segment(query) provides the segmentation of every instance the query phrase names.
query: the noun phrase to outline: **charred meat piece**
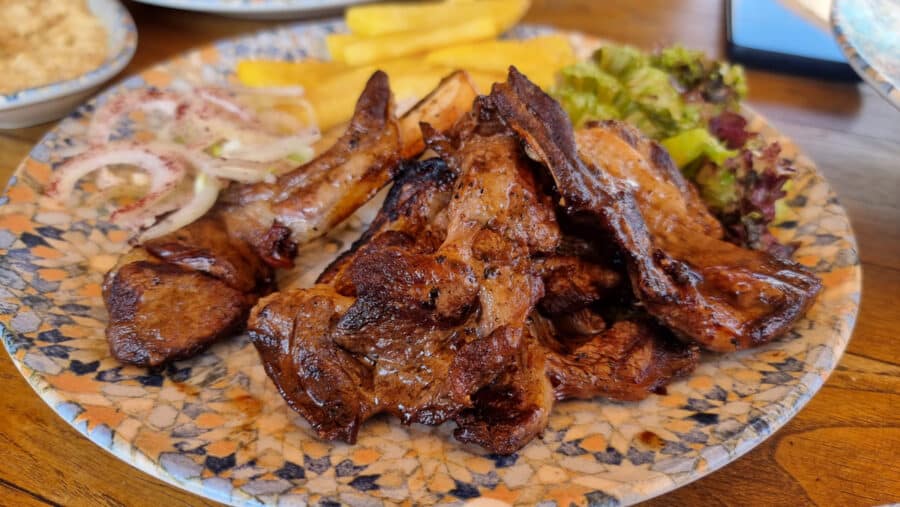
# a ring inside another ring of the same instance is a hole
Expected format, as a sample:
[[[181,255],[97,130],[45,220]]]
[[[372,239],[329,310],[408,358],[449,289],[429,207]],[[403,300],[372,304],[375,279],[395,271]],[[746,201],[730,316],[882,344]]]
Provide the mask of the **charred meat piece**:
[[[611,267],[591,262],[575,255],[555,255],[544,259],[539,260],[536,264],[541,274],[545,288],[545,294],[538,306],[542,313],[552,316],[574,313],[604,299],[613,294],[623,283],[623,276]]]
[[[446,209],[452,195],[452,187],[456,176],[441,159],[433,158],[423,161],[405,162],[384,202],[380,211],[360,238],[351,245],[350,249],[343,253],[320,274],[316,283],[335,285],[342,295],[356,296],[347,270],[353,261],[375,236],[391,231],[401,233],[396,238],[408,236],[416,239],[416,243],[435,251],[446,235],[447,220]]]
[[[240,332],[252,305],[272,288],[273,267],[291,266],[297,244],[318,236],[366,201],[387,182],[396,163],[399,141],[386,74],[376,73],[370,80],[358,103],[354,118],[346,134],[325,154],[279,178],[279,185],[243,185],[231,188],[232,195],[245,196],[247,203],[228,203],[228,196],[204,218],[168,235],[151,240],[136,248],[135,255],[152,259],[136,266],[122,265],[108,273],[104,287],[104,298],[110,314],[107,337],[113,355],[122,362],[139,365],[154,365],[195,354],[214,340]],[[196,294],[186,288],[191,282],[197,285]],[[211,311],[215,315],[226,312],[218,318],[206,318]],[[273,196],[281,189],[279,201]]]
[[[277,182],[232,186],[206,217],[180,230],[137,247],[133,254],[155,265],[126,269],[123,263],[107,275],[104,296],[111,318],[106,332],[113,354],[123,362],[141,365],[153,365],[194,354],[214,340],[241,330],[246,315],[259,296],[272,290],[273,268],[291,266],[298,245],[321,235],[355,211],[391,179],[401,152],[413,156],[421,149],[422,139],[409,135],[401,145],[398,121],[393,115],[393,103],[386,74],[378,72],[373,75],[359,99],[353,119],[342,137],[319,157],[278,178]],[[434,121],[445,128],[469,108],[475,91],[464,72],[447,77],[431,95],[404,116],[403,122]],[[191,279],[209,290],[194,302],[182,285]],[[228,319],[205,319],[205,307],[231,310]],[[173,317],[166,305],[179,312],[177,333],[163,324]],[[147,270],[167,273],[152,279],[155,283],[146,284]],[[212,290],[222,284],[229,290]],[[121,306],[136,297],[134,304]],[[147,354],[137,353],[145,346]]]
[[[505,453],[520,448],[544,428],[553,400],[544,370],[543,351],[529,334],[525,321],[542,295],[542,283],[531,262],[532,256],[553,252],[560,238],[551,202],[538,188],[531,165],[509,132],[496,123],[490,127],[459,132],[449,169],[438,161],[428,162],[401,177],[369,231],[351,250],[332,265],[314,288],[275,294],[264,299],[254,309],[249,322],[250,333],[271,376],[292,407],[308,419],[321,437],[354,441],[360,422],[380,412],[391,413],[406,423],[438,424],[454,418],[460,425],[459,437]],[[490,386],[519,393],[499,406]],[[507,430],[489,433],[486,424],[507,416]]]
[[[141,250],[136,250],[129,256],[129,262],[118,268],[115,276],[109,277],[104,285],[104,293],[110,315],[107,337],[112,355],[126,364],[155,365],[165,361],[189,357],[216,340],[240,330],[256,298],[249,295],[212,276],[173,264],[165,263]]]
[[[500,116],[524,141],[530,153],[546,165],[554,179],[567,216],[587,227],[602,230],[616,243],[625,256],[634,293],[652,315],[681,336],[713,350],[726,351],[756,346],[767,342],[787,331],[810,307],[822,284],[808,270],[793,262],[780,260],[763,252],[747,250],[719,239],[720,231],[710,229],[705,219],[698,220],[689,194],[684,191],[661,159],[643,152],[654,145],[623,125],[613,124],[598,125],[579,133],[577,140],[561,106],[512,68],[507,83],[495,85],[490,97]],[[641,187],[637,193],[632,188],[632,180]]]
[[[622,121],[589,122],[588,128],[576,133],[576,142],[580,149],[582,144],[580,135],[584,132],[596,128],[615,136],[630,147],[630,151],[615,151],[622,146],[618,143],[602,144],[596,148],[610,148],[610,153],[593,153],[594,157],[587,157],[587,160],[599,160],[604,168],[614,163],[619,167],[633,163],[641,165],[644,170],[636,171],[626,177],[636,178],[629,180],[629,185],[637,185],[642,191],[634,193],[639,201],[646,198],[660,204],[670,205],[675,209],[657,209],[653,211],[657,214],[671,211],[678,214],[679,219],[691,221],[708,235],[718,239],[724,236],[723,227],[700,198],[697,188],[686,179],[667,152],[661,145],[643,135],[637,129]],[[622,174],[615,173],[616,178],[623,178]],[[649,197],[642,194],[654,194]],[[582,153],[583,159],[588,154]]]
[[[529,341],[519,352],[519,357],[508,367],[502,376],[489,385],[482,388],[472,396],[472,407],[462,411],[454,419],[458,426],[454,433],[455,438],[463,442],[478,444],[498,454],[512,454],[526,445],[546,428],[554,400],[554,393],[551,381],[545,371],[546,365],[545,349],[529,334]]]
[[[619,123],[603,123],[577,133],[576,137],[582,157],[588,160],[605,160],[604,169],[616,179],[637,181],[641,188],[653,190],[634,193],[655,248],[654,259],[674,282],[678,291],[678,301],[674,304],[652,293],[638,294],[649,311],[669,327],[713,350],[724,351],[758,346],[787,331],[803,315],[814,300],[821,286],[818,279],[798,264],[778,258],[764,252],[745,249],[709,234],[701,224],[690,219],[696,215],[687,199],[678,200],[674,185],[668,184],[640,150],[640,144],[628,142],[640,135],[635,131],[623,136],[631,128]]]
[[[106,275],[103,286],[103,295],[109,314],[106,335],[112,355],[124,363],[140,365],[157,365],[167,361],[191,356],[218,339],[234,334],[242,329],[250,310],[260,294],[269,291],[272,285],[272,270],[257,257],[247,244],[229,236],[219,215],[211,214],[169,235],[153,240],[123,256],[116,267]]]
[[[607,329],[592,335],[569,338],[544,317],[535,314],[532,319],[532,333],[539,338],[545,349],[547,371],[556,399],[587,399],[598,397],[631,401],[640,400],[659,390],[675,378],[682,377],[693,371],[699,358],[697,347],[680,342],[663,328],[648,319],[634,318],[615,322]]]

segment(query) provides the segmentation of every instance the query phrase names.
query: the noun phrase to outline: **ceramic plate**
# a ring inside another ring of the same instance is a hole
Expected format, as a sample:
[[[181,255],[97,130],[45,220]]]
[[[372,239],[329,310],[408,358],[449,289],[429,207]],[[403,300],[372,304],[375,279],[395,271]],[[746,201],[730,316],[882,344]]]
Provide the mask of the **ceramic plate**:
[[[900,0],[835,0],[832,10],[831,21],[834,33],[849,62],[859,75],[896,107],[900,109]]]
[[[53,170],[61,161],[83,149],[85,128],[95,102],[85,105],[43,138],[17,170],[0,205],[0,315],[4,343],[22,375],[56,412],[93,442],[141,470],[201,495],[231,504],[334,504],[369,505],[404,501],[416,504],[460,504],[479,497],[526,505],[616,505],[640,501],[688,483],[728,463],[754,447],[793,416],[823,384],[847,344],[856,315],[860,288],[860,272],[855,243],[846,214],[813,163],[757,116],[751,126],[780,141],[800,170],[788,200],[792,216],[776,228],[779,239],[800,243],[796,258],[821,275],[826,287],[809,313],[784,339],[752,351],[705,357],[692,377],[668,386],[668,393],[637,403],[615,403],[601,400],[558,403],[543,436],[512,456],[498,456],[453,440],[452,427],[402,426],[398,421],[380,417],[363,425],[356,446],[317,440],[303,419],[288,408],[265,373],[256,352],[244,335],[225,340],[198,357],[153,370],[123,366],[109,356],[103,331],[107,318],[99,288],[104,274],[127,249],[126,233],[104,220],[109,210],[90,207],[66,208],[41,195]],[[295,59],[307,56],[327,57],[323,37],[344,25],[330,22],[295,26],[219,43],[187,54],[127,79],[118,87],[170,87],[189,82],[228,82],[237,59],[252,57]],[[303,249],[297,267],[310,278],[358,235],[365,221],[362,213],[328,237]],[[598,43],[583,36],[571,35],[583,55]],[[548,30],[521,26],[514,35],[529,36]],[[125,138],[140,135],[125,129],[117,134]]]
[[[221,14],[226,16],[260,20],[310,17],[336,11],[349,6],[368,2],[373,0],[135,0],[144,3],[173,8]]]

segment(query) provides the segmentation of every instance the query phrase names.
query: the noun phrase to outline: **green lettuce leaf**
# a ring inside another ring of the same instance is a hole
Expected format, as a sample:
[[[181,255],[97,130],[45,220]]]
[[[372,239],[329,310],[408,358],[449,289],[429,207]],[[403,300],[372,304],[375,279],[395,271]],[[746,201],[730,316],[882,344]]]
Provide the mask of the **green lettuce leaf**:
[[[684,131],[674,136],[662,140],[661,144],[665,147],[679,168],[684,168],[702,156],[704,156],[715,164],[720,165],[738,153],[736,150],[729,150],[705,128],[696,128]]]

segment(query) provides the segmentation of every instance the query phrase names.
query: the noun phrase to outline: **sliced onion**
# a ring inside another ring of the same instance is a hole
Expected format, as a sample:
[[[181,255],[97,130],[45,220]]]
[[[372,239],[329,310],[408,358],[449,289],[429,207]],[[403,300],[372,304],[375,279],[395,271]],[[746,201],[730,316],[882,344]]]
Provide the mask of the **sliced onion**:
[[[208,103],[217,106],[223,110],[233,114],[245,121],[250,122],[255,122],[255,115],[249,111],[242,105],[235,101],[233,97],[226,91],[220,88],[210,87],[201,87],[196,89],[197,95],[202,99]]]
[[[124,92],[112,97],[94,113],[87,138],[91,144],[95,145],[107,142],[121,119],[134,111],[153,112],[172,118],[178,123],[192,123],[199,119],[221,117],[231,115],[233,120],[248,129],[259,128],[259,123],[253,114],[235,101],[224,90],[212,87],[202,87],[195,90],[195,96],[173,91],[163,91],[156,89],[141,89]]]
[[[270,110],[259,113],[258,116],[260,123],[269,127],[278,132],[298,132],[303,130],[306,126],[307,122],[302,121],[292,114],[283,111],[275,110]]]
[[[203,172],[209,176],[245,183],[253,183],[265,180],[269,175],[276,174],[291,169],[295,165],[283,160],[268,162],[260,162],[236,159],[222,159],[211,156],[204,152],[188,148],[172,143],[153,142],[148,144],[154,151],[174,154],[180,157],[199,172]]]
[[[296,167],[284,161],[266,162],[267,163],[241,160],[220,160],[216,159],[210,164],[199,169],[210,175],[241,182],[248,183],[253,183],[261,181],[267,181],[273,176],[279,175]]]
[[[164,235],[179,229],[195,221],[204,215],[214,206],[223,184],[216,178],[209,176],[204,173],[199,173],[194,180],[193,195],[190,201],[185,205],[172,213],[139,235],[138,240],[143,241]]]
[[[183,100],[183,96],[174,92],[162,91],[155,89],[141,89],[121,93],[110,98],[93,115],[88,131],[88,140],[91,145],[99,145],[107,142],[121,119],[134,111],[155,112],[172,117],[176,115],[179,105]]]
[[[93,148],[69,160],[58,169],[48,190],[49,195],[69,200],[79,179],[99,169],[98,185],[105,189],[132,186],[140,176],[149,179],[149,189],[133,203],[115,210],[109,220],[136,229],[150,227],[139,236],[146,239],[164,234],[194,221],[214,205],[219,191],[229,180],[247,183],[275,181],[275,177],[312,157],[312,145],[321,137],[314,127],[289,136],[275,134],[287,125],[289,130],[300,130],[301,123],[284,123],[280,129],[263,122],[261,117],[235,100],[229,90],[213,87],[199,87],[188,91],[146,89],[132,90],[112,97],[96,111],[89,126],[88,139]],[[154,123],[157,141],[146,143],[108,142],[117,125],[133,111],[154,113],[162,123]],[[130,180],[113,174],[106,168],[113,165],[133,166],[146,173],[134,173]],[[302,89],[278,89],[280,96],[302,95]],[[214,156],[208,152],[210,145],[222,142]],[[288,114],[270,110],[261,115],[273,113],[272,120]],[[308,109],[311,118],[311,105],[301,99],[295,101]],[[193,193],[185,178],[193,174]],[[156,220],[166,213],[171,213],[161,221]]]
[[[239,91],[244,94],[260,96],[264,98],[273,96],[284,97],[299,97],[305,95],[305,89],[301,86],[250,86],[232,85],[234,89]]]
[[[307,134],[275,138],[264,144],[246,144],[234,140],[230,140],[221,146],[221,157],[228,159],[239,159],[257,162],[269,162],[284,159],[294,155],[299,155],[306,159],[311,158],[312,146],[320,137],[318,132],[311,132]]]
[[[146,194],[135,202],[114,211],[110,221],[121,223],[136,219],[147,208],[160,200],[173,190],[187,173],[187,169],[180,159],[170,154],[157,152],[149,147],[131,143],[109,145],[92,149],[67,161],[56,170],[47,190],[47,194],[69,202],[76,184],[83,177],[97,170],[112,165],[130,165],[147,172],[150,177],[149,189]]]

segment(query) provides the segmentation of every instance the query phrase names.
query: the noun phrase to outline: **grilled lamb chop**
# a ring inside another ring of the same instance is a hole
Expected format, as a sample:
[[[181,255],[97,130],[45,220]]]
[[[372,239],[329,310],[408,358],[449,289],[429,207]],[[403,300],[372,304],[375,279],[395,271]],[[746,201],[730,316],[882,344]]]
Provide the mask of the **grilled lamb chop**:
[[[275,294],[262,299],[252,312],[248,329],[269,374],[289,404],[307,419],[321,437],[353,441],[362,421],[382,411],[398,416],[404,422],[436,424],[449,420],[457,422],[456,438],[505,454],[516,452],[544,429],[554,398],[605,396],[639,400],[696,364],[697,351],[677,342],[665,341],[659,327],[622,322],[607,333],[602,318],[595,316],[601,327],[564,337],[555,322],[574,323],[623,285],[624,276],[583,250],[561,245],[553,204],[534,179],[535,169],[528,163],[511,133],[491,118],[492,111],[481,104],[456,127],[452,140],[432,135],[429,143],[448,161],[452,171],[439,158],[408,167],[396,183],[369,229],[319,277],[316,287]],[[552,317],[541,317],[534,308],[539,301]]]
[[[528,333],[527,318],[542,295],[542,283],[531,262],[532,256],[553,252],[559,236],[552,206],[537,186],[531,164],[518,147],[517,139],[495,122],[470,120],[459,136],[448,168],[436,159],[395,184],[374,224],[357,245],[324,273],[315,287],[274,294],[261,300],[253,310],[248,327],[268,372],[290,405],[303,415],[321,437],[354,441],[360,423],[379,412],[391,413],[406,423],[438,424],[454,418],[460,425],[457,438],[482,444],[499,452],[513,452],[543,430],[554,398],[544,370],[543,351]],[[499,441],[483,415],[498,399],[490,394],[494,387],[518,393],[502,406],[509,429]]]
[[[393,103],[386,74],[377,71],[366,85],[347,130],[332,147],[312,161],[278,178],[276,182],[233,186],[226,191],[215,208],[202,219],[175,232],[140,245],[107,274],[104,284],[104,299],[111,315],[106,334],[112,354],[122,362],[139,365],[153,365],[193,355],[215,340],[242,330],[252,304],[273,288],[273,268],[290,267],[298,245],[322,235],[371,198],[392,176],[402,153],[414,156],[421,145],[421,138],[407,134],[401,143],[401,126],[430,120],[446,128],[468,109],[475,92],[464,72],[447,77],[436,90],[398,121],[393,115]]]
[[[710,350],[725,351],[758,346],[786,332],[809,308],[821,287],[821,282],[802,266],[758,251],[747,250],[721,240],[721,230],[705,217],[668,158],[655,145],[630,128],[615,122],[595,125],[574,135],[566,114],[557,103],[513,68],[506,83],[496,84],[490,97],[502,120],[521,137],[530,153],[547,166],[556,184],[566,214],[590,230],[603,230],[625,256],[635,296],[644,304],[648,312],[684,339],[695,340]]]

